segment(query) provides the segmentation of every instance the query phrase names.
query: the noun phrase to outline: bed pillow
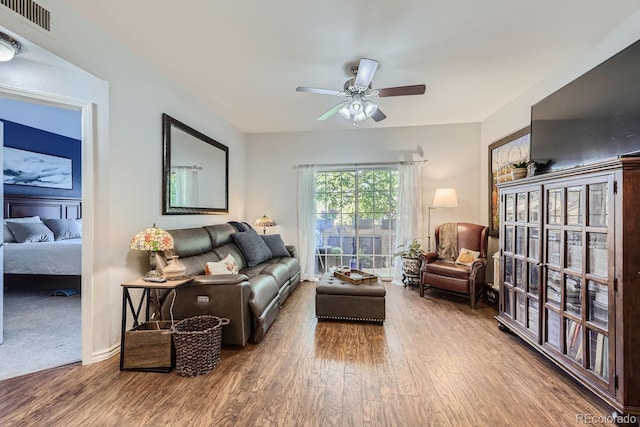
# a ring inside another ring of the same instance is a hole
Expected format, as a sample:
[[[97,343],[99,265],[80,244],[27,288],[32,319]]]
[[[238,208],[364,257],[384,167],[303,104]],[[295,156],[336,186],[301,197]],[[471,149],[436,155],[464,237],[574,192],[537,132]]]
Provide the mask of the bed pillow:
[[[54,237],[53,233],[44,223],[16,222],[8,222],[7,225],[18,243],[50,242],[54,241]]]
[[[271,258],[272,258],[272,254],[266,243],[260,237],[254,229],[251,229],[246,231],[233,233],[232,236],[236,244],[240,249],[246,260],[249,267],[254,266]]]
[[[53,232],[54,236],[54,240],[62,240],[79,238],[83,237],[77,219],[42,219],[43,223]]]
[[[457,264],[465,265],[467,266],[471,266],[475,260],[479,257],[480,253],[479,251],[473,251],[468,249],[462,248],[459,253],[459,255],[455,262]]]
[[[38,216],[31,216],[33,217],[12,218],[8,218],[3,221],[3,241],[8,243],[17,242],[13,234],[10,230],[7,225],[8,222],[17,222],[26,223],[24,222],[33,223],[37,223],[41,222],[40,217]]]
[[[220,261],[216,262],[207,262],[205,266],[205,274],[209,275],[224,274],[237,274],[239,270],[238,264],[230,253],[226,258]]]
[[[261,235],[260,237],[262,238],[269,248],[273,257],[290,257],[291,255],[287,249],[280,235],[278,234],[272,234],[270,235]]]

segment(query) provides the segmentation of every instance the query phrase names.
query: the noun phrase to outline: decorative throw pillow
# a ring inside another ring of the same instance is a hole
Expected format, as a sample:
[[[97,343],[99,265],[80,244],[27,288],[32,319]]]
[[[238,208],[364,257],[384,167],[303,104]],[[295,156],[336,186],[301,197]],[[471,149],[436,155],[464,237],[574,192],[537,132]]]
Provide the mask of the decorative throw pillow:
[[[272,257],[289,257],[291,256],[284,243],[280,235],[278,234],[273,234],[271,235],[262,235],[260,236],[268,246],[272,254]]]
[[[226,258],[220,261],[216,262],[207,262],[205,266],[205,274],[209,275],[222,274],[237,274],[239,270],[238,265],[235,259],[230,253]]]
[[[18,243],[46,242],[50,242],[54,241],[54,237],[53,233],[45,224],[40,222],[36,223],[22,222],[8,222],[7,225]]]
[[[82,236],[81,230],[76,219],[43,219],[44,224],[53,232],[54,236],[54,240],[61,240],[70,239],[81,238]]]
[[[272,258],[272,254],[266,243],[260,237],[254,229],[251,229],[244,232],[237,232],[232,234],[234,241],[243,254],[247,262],[248,266],[254,266],[271,258]]]
[[[24,222],[33,223],[37,223],[41,222],[40,217],[38,216],[31,216],[33,217],[12,218],[8,218],[3,221],[3,241],[9,243],[16,242],[15,237],[10,230],[7,225],[7,223],[12,222],[17,222],[26,223]]]
[[[459,251],[459,255],[455,262],[456,264],[460,264],[468,266],[471,266],[475,260],[479,257],[480,253],[479,251],[474,251],[464,248]]]

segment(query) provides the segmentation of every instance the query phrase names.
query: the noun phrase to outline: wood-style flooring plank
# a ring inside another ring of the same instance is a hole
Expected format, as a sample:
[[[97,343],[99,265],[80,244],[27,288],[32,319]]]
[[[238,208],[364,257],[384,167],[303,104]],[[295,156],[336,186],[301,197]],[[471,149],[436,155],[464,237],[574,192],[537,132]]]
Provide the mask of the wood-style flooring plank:
[[[316,321],[314,306],[314,284],[303,282],[287,301],[263,342],[242,347],[223,347],[221,364],[208,374],[186,379],[173,372],[168,374],[119,371],[119,357],[87,366],[73,365],[0,382],[0,425],[5,426],[225,426],[499,426],[575,425],[577,414],[605,415],[611,413],[609,408],[515,336],[498,330],[492,309],[482,304],[472,311],[465,300],[444,296],[430,290],[422,299],[416,290],[387,284],[387,319],[384,325],[350,322]]]

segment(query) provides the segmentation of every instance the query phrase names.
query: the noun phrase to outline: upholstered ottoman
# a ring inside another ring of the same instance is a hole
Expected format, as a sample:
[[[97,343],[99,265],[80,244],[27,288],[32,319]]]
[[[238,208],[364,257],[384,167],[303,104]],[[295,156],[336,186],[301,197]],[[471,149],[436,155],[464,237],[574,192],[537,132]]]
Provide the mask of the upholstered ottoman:
[[[383,284],[379,282],[355,285],[338,279],[327,273],[321,279],[316,288],[316,318],[322,319],[365,321],[383,323],[385,319],[385,298],[386,292]]]

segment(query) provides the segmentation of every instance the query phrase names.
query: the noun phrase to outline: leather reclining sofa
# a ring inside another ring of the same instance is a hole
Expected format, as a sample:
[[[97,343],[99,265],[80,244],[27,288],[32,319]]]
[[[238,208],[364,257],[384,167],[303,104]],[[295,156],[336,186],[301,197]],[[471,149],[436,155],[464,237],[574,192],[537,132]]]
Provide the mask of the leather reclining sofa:
[[[230,323],[224,327],[222,339],[223,344],[243,346],[250,340],[257,343],[262,340],[278,314],[281,307],[300,282],[300,266],[294,246],[286,246],[290,257],[274,257],[254,266],[249,266],[240,248],[234,242],[232,234],[238,232],[234,226],[229,224],[220,224],[203,227],[167,230],[174,240],[174,249],[160,254],[160,264],[164,266],[171,256],[177,255],[186,268],[186,274],[194,276],[194,280],[176,289],[175,296],[170,290],[160,296],[160,309],[165,319],[172,319],[176,320],[199,315],[209,314],[230,319]],[[204,275],[206,262],[216,262],[225,259],[230,253],[239,266],[239,274]]]

